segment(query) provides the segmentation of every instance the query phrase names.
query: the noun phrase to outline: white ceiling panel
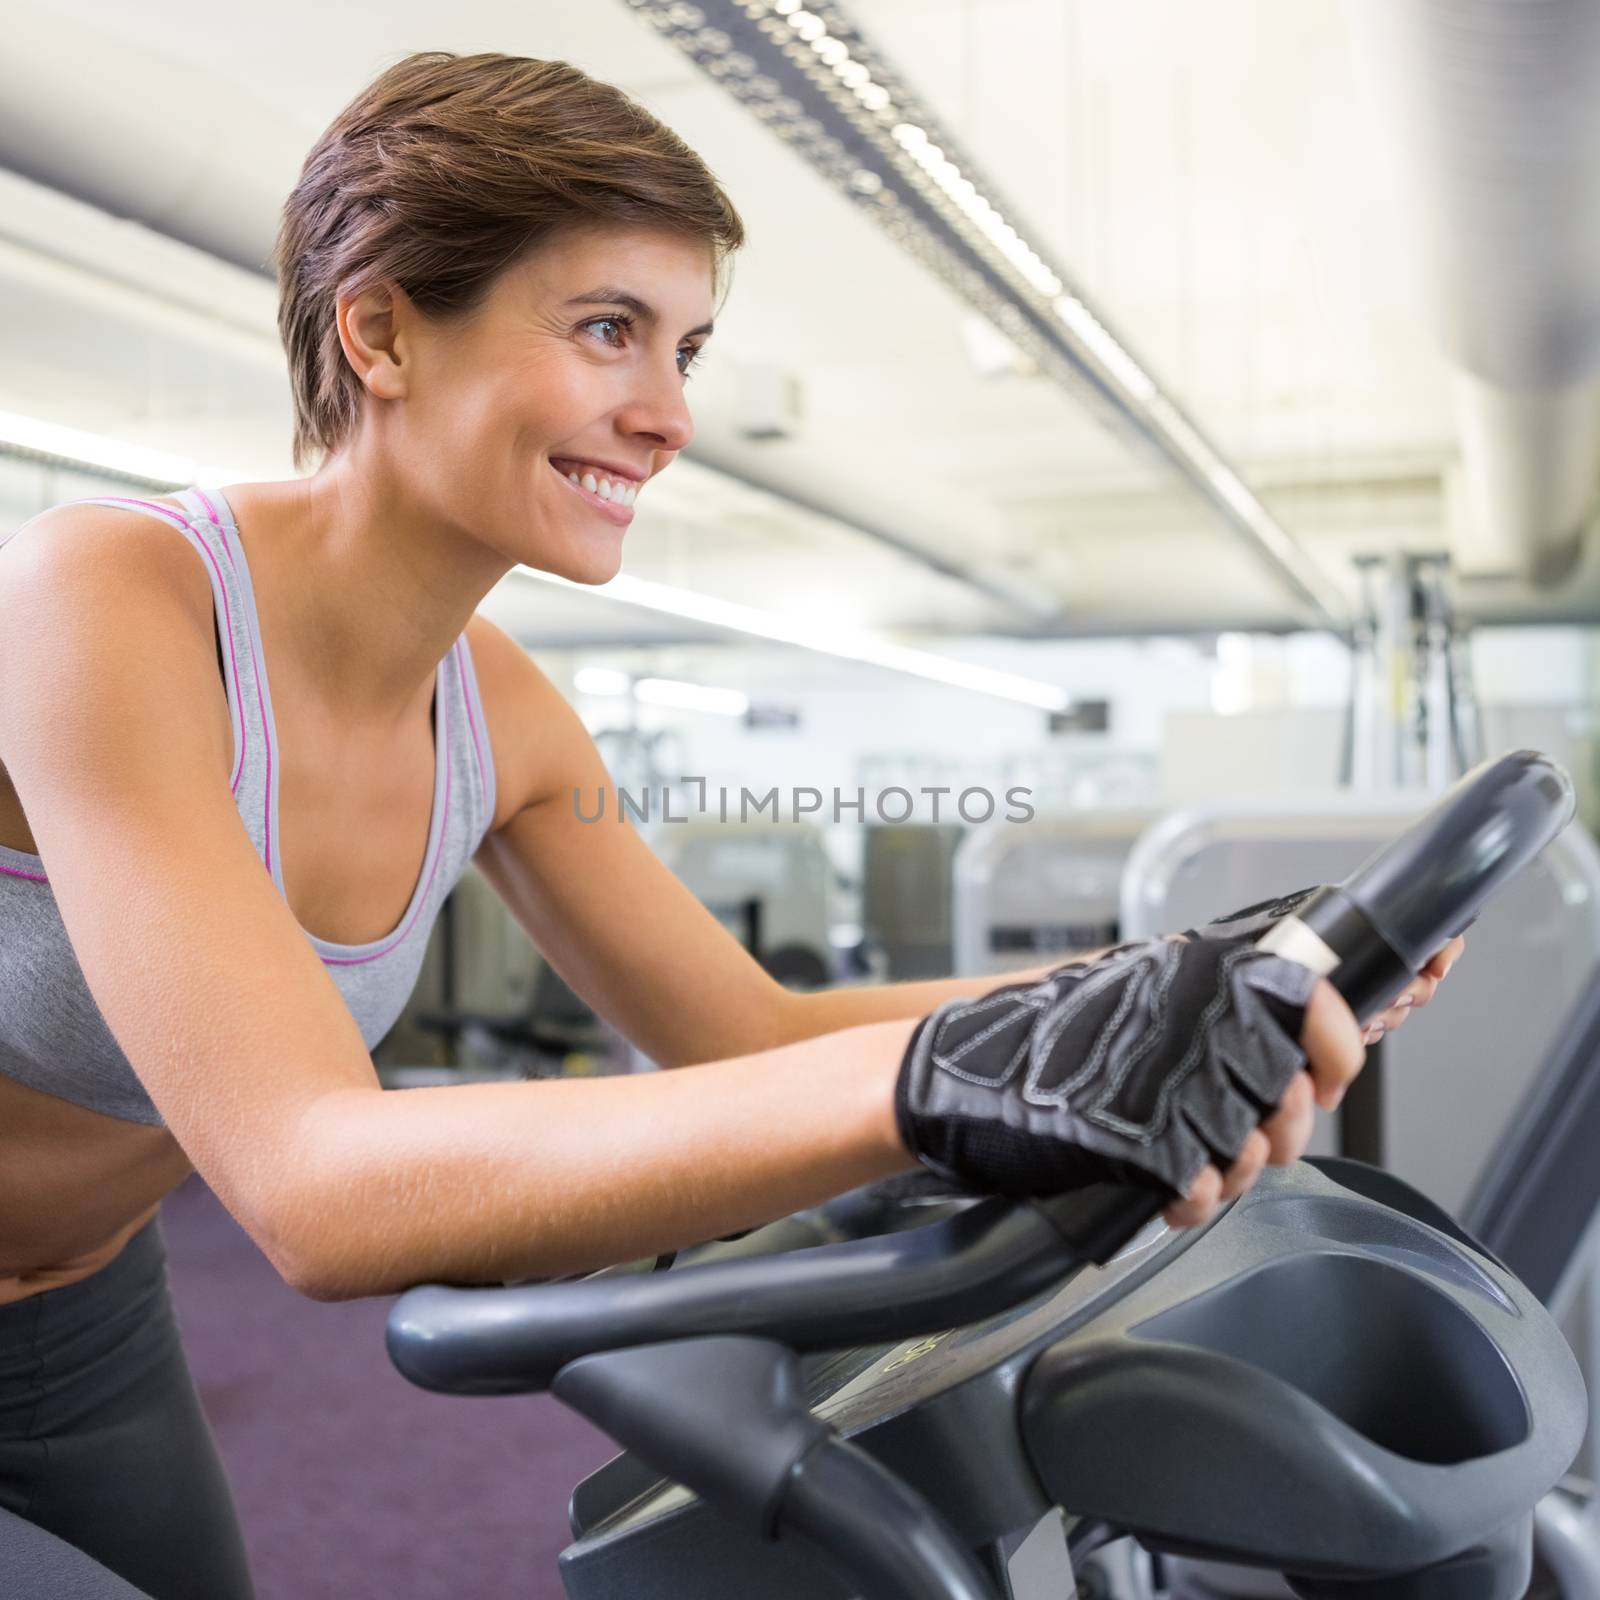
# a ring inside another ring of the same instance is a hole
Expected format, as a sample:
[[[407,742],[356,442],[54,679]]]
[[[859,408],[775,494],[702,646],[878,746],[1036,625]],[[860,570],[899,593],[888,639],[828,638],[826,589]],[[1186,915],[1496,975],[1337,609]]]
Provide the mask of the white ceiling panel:
[[[1285,592],[1234,535],[1049,379],[978,377],[961,341],[963,305],[618,0],[464,0],[449,8],[280,0],[221,8],[195,0],[59,0],[0,11],[0,164],[248,263],[264,259],[280,204],[311,141],[348,96],[410,48],[491,49],[566,59],[633,92],[699,151],[727,188],[750,230],[706,365],[690,389],[702,458],[1061,603],[1068,629],[1284,622]],[[1010,200],[1025,227],[1076,280],[1338,583],[1362,545],[1439,543],[1439,476],[1454,459],[1444,375],[1392,246],[1337,0],[850,0],[846,8]],[[286,390],[271,363],[172,329],[7,260],[0,253],[0,405],[279,472],[287,454]],[[881,626],[953,630],[1026,626],[1026,619],[873,543],[774,505],[714,505],[704,482],[655,525],[641,515],[627,570],[747,600],[780,593]],[[793,439],[754,443],[740,434],[742,367],[777,366],[799,380],[804,416]],[[242,328],[264,328],[261,286],[224,276],[188,293]],[[107,249],[99,269],[112,281],[129,268]]]

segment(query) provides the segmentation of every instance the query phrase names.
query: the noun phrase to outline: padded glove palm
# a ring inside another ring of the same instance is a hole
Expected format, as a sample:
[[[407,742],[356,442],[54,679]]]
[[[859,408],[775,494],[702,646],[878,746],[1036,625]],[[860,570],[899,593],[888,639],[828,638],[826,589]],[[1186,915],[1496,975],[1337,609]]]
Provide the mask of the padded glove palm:
[[[925,1165],[972,1188],[1017,1195],[1047,1195],[1109,1179],[1184,1193],[1208,1160],[1226,1168],[1305,1063],[1298,1041],[1316,976],[1292,962],[1255,952],[1253,938],[1207,939],[1192,942],[1160,940],[1127,946],[1093,961],[1060,967],[1042,982],[1008,986],[975,1000],[951,1001],[926,1017],[911,1038],[897,1084],[896,1111],[903,1141]]]

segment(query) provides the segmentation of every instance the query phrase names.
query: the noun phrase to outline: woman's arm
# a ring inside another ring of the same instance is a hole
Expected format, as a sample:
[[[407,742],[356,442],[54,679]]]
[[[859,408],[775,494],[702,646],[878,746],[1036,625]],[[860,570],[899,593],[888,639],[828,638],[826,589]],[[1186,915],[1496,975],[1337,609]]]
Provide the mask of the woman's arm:
[[[296,1231],[303,1250],[290,1281],[316,1299],[392,1293],[417,1281],[491,1282],[560,1275],[673,1249],[757,1225],[916,1165],[901,1142],[894,1117],[894,1087],[913,1024],[892,1021],[730,1060],[665,1072],[594,1079],[470,1085],[379,1094],[351,1090],[320,1095],[297,1124],[294,1158],[304,1172]]]
[[[382,1093],[355,1022],[249,842],[229,789],[225,717],[220,719],[209,589],[192,549],[152,525],[84,508],[65,532],[48,516],[0,550],[0,754],[19,793],[79,962],[102,1015],[184,1152],[286,1279],[312,1296],[339,1298],[379,1293],[427,1279],[498,1280],[570,1271],[727,1233],[912,1164],[894,1128],[893,1087],[910,1024],[889,1024],[671,1075]]]

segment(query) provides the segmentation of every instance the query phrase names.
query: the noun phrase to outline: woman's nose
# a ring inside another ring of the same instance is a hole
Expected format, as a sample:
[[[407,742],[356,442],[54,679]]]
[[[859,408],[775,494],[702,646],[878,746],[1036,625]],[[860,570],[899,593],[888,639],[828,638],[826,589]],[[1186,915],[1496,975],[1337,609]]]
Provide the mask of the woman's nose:
[[[648,435],[660,448],[676,452],[685,448],[693,438],[694,427],[684,392],[682,378],[675,366],[665,379],[651,383],[647,391],[639,394],[629,402],[620,421],[625,431],[634,435]]]

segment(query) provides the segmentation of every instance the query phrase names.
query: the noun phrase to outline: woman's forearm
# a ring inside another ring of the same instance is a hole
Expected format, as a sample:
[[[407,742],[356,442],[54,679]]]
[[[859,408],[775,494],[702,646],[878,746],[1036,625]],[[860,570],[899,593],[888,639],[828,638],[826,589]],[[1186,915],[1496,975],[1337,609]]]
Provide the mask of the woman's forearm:
[[[421,1281],[496,1282],[561,1275],[676,1248],[765,1222],[912,1165],[895,1126],[892,1092],[911,1026],[891,1020],[737,1059],[667,1072],[593,1079],[381,1091],[347,1088],[319,1098],[299,1127],[293,1188],[278,1209],[270,1253],[286,1278],[313,1298],[340,1299],[394,1292]]]
[[[1070,953],[1035,967],[973,977],[951,978],[858,987],[843,987],[788,995],[784,1038],[789,1041],[815,1038],[835,1031],[892,1019],[918,1019],[949,1000],[978,998],[1003,985],[1038,982],[1067,960],[1093,961],[1103,950]]]

